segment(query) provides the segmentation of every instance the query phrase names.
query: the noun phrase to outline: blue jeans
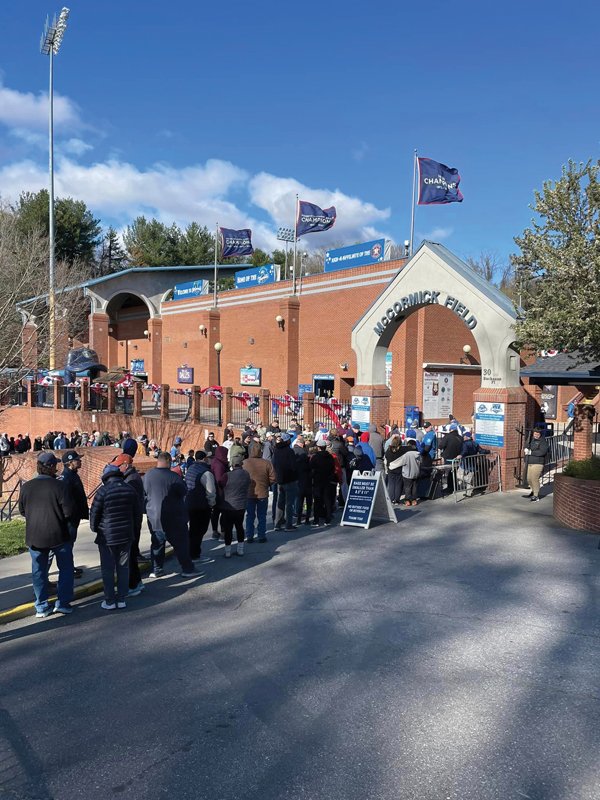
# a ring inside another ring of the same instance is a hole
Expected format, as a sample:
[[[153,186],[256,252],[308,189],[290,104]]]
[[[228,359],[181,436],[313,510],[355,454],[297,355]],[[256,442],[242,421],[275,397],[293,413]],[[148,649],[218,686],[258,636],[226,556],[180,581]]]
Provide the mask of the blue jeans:
[[[36,550],[29,548],[32,561],[32,580],[35,599],[36,612],[41,612],[48,609],[48,591],[47,587],[50,555],[54,555],[59,570],[58,587],[58,604],[67,605],[72,601],[74,584],[72,542],[66,542],[56,548]]]
[[[248,540],[255,538],[254,537],[255,516],[257,520],[257,534],[259,539],[266,539],[266,521],[269,497],[264,498],[251,498],[247,500],[245,533]]]
[[[298,492],[298,481],[294,481],[284,484],[278,484],[277,511],[275,521],[275,527],[283,526],[285,516],[285,527],[290,528],[294,523],[294,515],[296,504],[296,500]]]

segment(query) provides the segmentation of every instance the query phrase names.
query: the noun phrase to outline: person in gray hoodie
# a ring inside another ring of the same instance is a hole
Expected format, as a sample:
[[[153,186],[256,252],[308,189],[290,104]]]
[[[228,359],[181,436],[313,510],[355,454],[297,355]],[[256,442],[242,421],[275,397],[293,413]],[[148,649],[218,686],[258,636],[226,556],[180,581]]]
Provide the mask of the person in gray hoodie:
[[[396,469],[400,467],[402,471],[402,477],[405,499],[404,503],[405,507],[417,505],[416,488],[421,466],[421,457],[417,449],[416,440],[412,439],[408,439],[405,444],[406,452],[388,465],[389,469]]]
[[[242,468],[243,456],[237,453],[232,456],[232,469],[223,478],[223,494],[221,522],[225,543],[225,557],[230,559],[234,525],[236,530],[237,540],[237,547],[236,554],[242,557],[244,553],[244,527],[243,523],[251,479],[249,473]]]
[[[378,433],[376,424],[370,424],[368,430],[369,434],[369,438],[368,442],[374,452],[376,460],[375,465],[375,471],[383,471],[384,465],[383,457],[384,455],[384,440],[380,433]]]

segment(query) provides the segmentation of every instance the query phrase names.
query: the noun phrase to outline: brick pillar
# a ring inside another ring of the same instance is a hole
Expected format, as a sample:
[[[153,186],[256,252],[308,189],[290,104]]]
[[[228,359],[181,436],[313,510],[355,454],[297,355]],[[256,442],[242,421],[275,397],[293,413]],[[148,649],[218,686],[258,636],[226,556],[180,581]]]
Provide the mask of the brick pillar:
[[[281,329],[273,319],[274,332],[273,336],[279,342],[278,348],[281,373],[285,380],[285,390],[295,396],[298,390],[299,354],[300,302],[298,296],[288,296],[281,301],[279,307],[279,313],[283,318],[283,325]]]
[[[115,381],[109,381],[107,388],[107,409],[108,413],[115,413],[116,400],[115,389]]]
[[[354,396],[370,397],[370,424],[375,424],[380,432],[384,425],[388,422],[390,414],[390,397],[391,393],[389,389],[386,385],[376,385],[372,386],[364,385],[358,385],[353,387],[352,392]]]
[[[170,388],[169,384],[162,384],[161,391],[160,419],[169,419],[169,396]]]
[[[260,419],[263,423],[263,425],[268,426],[271,420],[271,410],[270,389],[261,389],[259,396],[259,413]]]
[[[38,355],[37,326],[33,323],[29,322],[24,325],[21,333],[22,349],[22,360],[25,367],[36,369],[38,365]]]
[[[103,312],[95,312],[89,316],[89,335],[90,347],[95,350],[99,358],[99,362],[110,367],[111,365],[108,360],[109,353],[108,338],[109,316]]]
[[[203,321],[207,328],[206,345],[206,372],[209,386],[218,385],[217,353],[214,348],[214,344],[221,341],[220,322],[220,312],[216,309],[210,309],[203,314]],[[221,382],[223,382],[223,352],[221,352]]]
[[[225,387],[223,391],[223,405],[222,409],[223,423],[224,426],[232,420],[232,401],[233,389],[230,387]]]
[[[313,392],[305,392],[302,397],[303,413],[303,425],[304,427],[308,426],[311,430],[314,430],[314,400],[315,396]]]
[[[147,370],[149,383],[161,384],[163,379],[162,368],[162,319],[158,318],[150,318],[147,323],[147,329],[149,333],[149,356]]]
[[[194,385],[191,387],[192,393],[191,420],[193,424],[200,424],[200,400],[201,402],[200,387],[198,385]]]
[[[89,410],[90,392],[90,380],[87,378],[81,378],[80,381],[80,387],[81,404],[80,409],[83,413]]]
[[[143,392],[142,383],[136,380],[133,384],[133,415],[137,417],[142,416],[142,408]]]
[[[489,448],[500,456],[503,490],[513,489],[518,486],[515,474],[522,456],[520,448],[521,440],[517,429],[522,429],[525,425],[528,396],[522,387],[500,388],[496,389],[480,387],[473,395],[474,403],[474,411],[480,401],[487,404],[494,403],[504,403],[504,448]],[[477,432],[475,427],[475,434],[477,439]]]
[[[594,406],[589,403],[584,402],[576,406],[574,426],[574,451],[573,456],[574,460],[585,460],[591,458],[593,451],[593,424],[595,413]]]

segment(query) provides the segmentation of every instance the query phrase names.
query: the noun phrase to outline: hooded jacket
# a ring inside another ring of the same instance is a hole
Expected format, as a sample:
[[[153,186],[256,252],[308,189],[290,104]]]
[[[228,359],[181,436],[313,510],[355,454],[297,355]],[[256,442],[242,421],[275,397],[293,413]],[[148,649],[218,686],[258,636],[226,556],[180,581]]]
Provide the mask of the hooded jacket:
[[[139,514],[139,501],[135,490],[129,485],[125,483],[124,477],[119,468],[113,465],[108,465],[104,470],[102,476],[102,485],[97,491],[93,501],[90,516],[90,526],[92,531],[96,533],[95,543],[110,546],[128,545],[133,540],[136,518]]]
[[[296,458],[288,441],[281,441],[275,444],[273,455],[273,466],[278,484],[287,484],[298,480],[298,470],[296,462]]]
[[[222,510],[235,511],[242,511],[246,509],[250,482],[251,482],[250,475],[240,466],[233,466],[233,469],[225,477],[223,499],[221,506]]]
[[[221,445],[216,448],[214,455],[211,461],[210,468],[214,476],[218,493],[222,493],[223,485],[223,479],[229,470],[228,449]]]
[[[145,497],[142,477],[134,466],[129,466],[127,470],[123,473],[124,477],[125,483],[133,488],[137,495],[139,507],[135,522],[136,528],[136,532],[141,529],[141,525],[143,520],[143,515],[145,504]]]
[[[402,471],[402,476],[408,480],[417,479],[420,473],[421,459],[419,452],[415,449],[410,449],[397,459],[389,463],[390,469],[394,470],[400,467]]]
[[[186,471],[185,480],[187,489],[186,504],[188,510],[199,510],[213,508],[216,502],[216,485],[214,476],[208,464],[201,461],[194,461]]]
[[[276,477],[275,472],[271,463],[263,458],[260,446],[256,443],[251,443],[249,449],[249,456],[243,463],[242,467],[250,475],[250,483],[248,489],[248,499],[263,499],[268,498],[270,485],[276,483]]]

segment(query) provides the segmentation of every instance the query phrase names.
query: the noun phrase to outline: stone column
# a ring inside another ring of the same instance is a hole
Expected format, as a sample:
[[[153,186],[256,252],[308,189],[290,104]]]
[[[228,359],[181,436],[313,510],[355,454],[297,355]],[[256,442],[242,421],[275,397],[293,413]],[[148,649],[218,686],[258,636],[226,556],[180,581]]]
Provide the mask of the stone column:
[[[277,327],[272,335],[280,340],[282,345],[278,348],[283,359],[282,367],[285,378],[285,390],[295,396],[298,390],[299,356],[300,299],[296,296],[288,296],[281,301],[279,307],[279,313],[283,318],[283,327],[279,327],[274,320],[273,325]]]
[[[87,412],[89,409],[90,393],[90,380],[87,378],[81,378],[80,381],[80,389],[81,405],[80,410],[83,412]]]
[[[201,387],[197,385],[193,385],[191,388],[192,394],[191,419],[193,424],[200,424],[200,401],[201,397],[200,392]]]
[[[576,406],[574,425],[574,450],[573,457],[575,461],[588,459],[592,456],[593,450],[593,425],[595,414],[595,407],[589,402],[584,401]]]
[[[54,409],[57,410],[62,408],[63,390],[64,383],[62,379],[57,379],[53,381],[54,385]]]
[[[480,387],[473,395],[474,403],[474,413],[478,403],[499,403],[504,404],[504,448],[490,448],[494,453],[498,453],[500,457],[503,490],[518,488],[516,473],[518,473],[519,462],[522,457],[521,444],[521,437],[517,430],[525,428],[526,411],[528,399],[527,394],[522,387],[499,388],[497,389]],[[475,437],[477,440],[477,433],[475,428]]]
[[[163,376],[162,371],[162,319],[158,318],[150,318],[147,323],[147,329],[149,333],[149,363],[147,368],[148,382],[161,385]]]
[[[302,397],[303,415],[303,427],[308,426],[314,432],[314,404],[315,394],[312,392],[305,392]]]
[[[353,387],[352,394],[356,396],[366,397],[370,397],[370,424],[375,424],[380,432],[382,428],[389,420],[390,408],[390,389],[385,385],[357,385]]]

